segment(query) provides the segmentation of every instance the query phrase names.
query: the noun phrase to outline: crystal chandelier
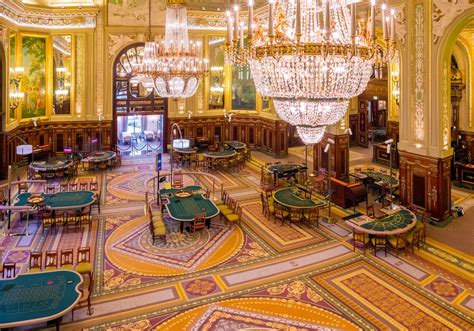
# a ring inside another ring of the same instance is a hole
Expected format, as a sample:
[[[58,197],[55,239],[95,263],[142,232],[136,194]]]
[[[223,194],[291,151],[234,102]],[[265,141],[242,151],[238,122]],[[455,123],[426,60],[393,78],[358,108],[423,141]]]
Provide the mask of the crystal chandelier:
[[[382,68],[393,55],[395,41],[395,14],[393,10],[389,13],[384,4],[382,8],[382,22],[385,47],[381,47],[377,42],[375,31],[375,0],[371,1],[371,14],[368,22],[359,21],[356,29],[356,5],[355,0],[270,0],[268,10],[268,24],[265,28],[253,15],[253,2],[249,0],[248,43],[244,43],[243,25],[239,21],[239,7],[234,7],[234,16],[227,12],[227,60],[235,64],[250,64],[257,91],[263,96],[272,97],[277,114],[285,121],[296,126],[301,137],[307,144],[319,142],[323,135],[325,126],[332,125],[343,119],[349,104],[349,99],[359,95],[366,89],[368,82],[373,74],[381,75]]]
[[[208,60],[201,56],[202,50],[202,42],[190,40],[188,36],[186,0],[166,0],[166,22],[164,39],[156,40],[152,40],[150,29],[149,31],[148,40],[145,44],[143,56],[143,60],[137,60],[134,64],[135,74],[142,82],[146,86],[153,86],[160,97],[168,97],[174,99],[192,97],[195,93],[199,83],[199,79],[205,76],[208,72]],[[151,5],[149,0],[149,30],[151,25]]]

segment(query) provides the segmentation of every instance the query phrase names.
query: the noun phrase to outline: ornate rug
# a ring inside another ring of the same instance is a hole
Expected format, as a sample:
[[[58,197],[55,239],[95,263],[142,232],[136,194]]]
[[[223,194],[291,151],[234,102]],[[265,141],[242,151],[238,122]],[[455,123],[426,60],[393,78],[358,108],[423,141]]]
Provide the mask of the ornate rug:
[[[244,236],[242,230],[238,227],[232,227],[222,223],[217,220],[213,220],[210,228],[195,233],[179,232],[177,222],[165,217],[168,231],[167,242],[159,240],[153,245],[147,217],[137,217],[119,226],[110,233],[105,243],[105,254],[107,259],[111,264],[125,273],[143,276],[173,276],[206,269],[221,264],[236,255],[242,248],[244,244]]]

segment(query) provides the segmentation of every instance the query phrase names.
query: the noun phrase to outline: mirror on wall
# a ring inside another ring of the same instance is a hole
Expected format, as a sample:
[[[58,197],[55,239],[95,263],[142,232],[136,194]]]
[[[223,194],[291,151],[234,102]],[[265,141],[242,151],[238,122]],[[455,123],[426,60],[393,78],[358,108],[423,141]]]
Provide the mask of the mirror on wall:
[[[55,35],[53,38],[53,91],[53,114],[70,114],[71,108],[71,71],[72,67],[71,62],[71,35]]]
[[[224,79],[225,43],[225,37],[209,37],[208,41],[209,53],[210,70],[209,99],[209,109],[224,109],[224,89],[225,83]]]

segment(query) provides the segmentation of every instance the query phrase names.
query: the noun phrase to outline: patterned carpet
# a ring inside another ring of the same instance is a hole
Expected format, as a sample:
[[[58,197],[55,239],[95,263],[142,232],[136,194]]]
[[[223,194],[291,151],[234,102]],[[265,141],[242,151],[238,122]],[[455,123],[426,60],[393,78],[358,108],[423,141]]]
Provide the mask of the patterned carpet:
[[[124,160],[124,165],[117,170],[94,174],[82,173],[75,181],[98,180],[103,191],[101,213],[97,215],[95,209],[93,227],[65,233],[60,227],[57,234],[43,234],[36,222],[31,222],[29,229],[32,235],[27,237],[1,237],[1,246],[7,250],[2,260],[15,262],[26,272],[29,251],[91,246],[96,277],[93,295],[93,316],[88,316],[86,309],[76,310],[74,323],[68,314],[63,319],[61,330],[233,330],[245,328],[269,328],[285,330],[359,329],[474,330],[474,262],[472,258],[428,239],[418,252],[404,251],[398,257],[392,254],[373,256],[372,252],[352,251],[351,232],[340,219],[353,211],[334,207],[332,215],[340,222],[333,225],[320,221],[319,229],[302,224],[282,225],[264,217],[259,200],[259,167],[249,163],[247,167],[235,173],[217,172],[217,187],[223,186],[244,208],[243,223],[239,226],[231,227],[217,217],[212,220],[211,228],[195,234],[180,233],[178,223],[165,216],[165,222],[169,231],[167,243],[160,241],[152,245],[147,221],[143,214],[143,202],[146,180],[155,174],[150,159],[141,158],[140,162]],[[186,182],[212,187],[212,181],[201,176],[186,176]],[[19,232],[24,229],[25,223],[18,220],[13,225]],[[31,189],[40,192],[44,188],[36,186]]]

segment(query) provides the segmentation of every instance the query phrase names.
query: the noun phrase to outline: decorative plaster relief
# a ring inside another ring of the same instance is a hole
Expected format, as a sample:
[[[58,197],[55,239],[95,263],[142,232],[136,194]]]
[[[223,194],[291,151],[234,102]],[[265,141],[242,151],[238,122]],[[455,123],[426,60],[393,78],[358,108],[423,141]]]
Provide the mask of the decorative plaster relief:
[[[448,150],[449,146],[449,107],[450,103],[448,103],[448,74],[447,63],[445,60],[443,68],[443,86],[442,117],[442,124],[443,150]]]
[[[470,0],[433,0],[433,11],[432,18],[433,22],[432,26],[433,38],[435,45],[443,35],[448,25],[452,23],[461,13],[470,8],[474,7]]]
[[[83,96],[84,90],[83,92],[84,82],[84,54],[85,50],[84,43],[84,36],[78,35],[76,38],[76,59],[75,78],[76,82],[75,93],[75,111],[78,117],[80,117],[83,109],[83,104],[84,100]]]
[[[97,22],[98,29],[96,35],[96,61],[95,80],[96,88],[95,86],[96,94],[96,113],[104,113],[104,103],[103,99],[104,93],[104,57],[104,41],[103,22],[102,15],[99,15]]]
[[[2,0],[0,3],[0,16],[12,23],[19,26],[45,28],[50,29],[61,28],[94,28],[96,25],[96,16],[99,8],[94,8],[88,9],[84,8],[79,11],[66,9],[62,10],[55,10],[26,6],[18,0]]]
[[[407,29],[406,24],[406,16],[405,12],[406,8],[406,4],[405,3],[401,3],[394,6],[395,7],[396,15],[396,26],[397,38],[399,42],[401,45],[405,45]]]
[[[127,45],[132,43],[133,42],[137,39],[137,35],[117,35],[109,34],[108,49],[108,54],[110,59],[112,59],[116,57],[119,52],[120,49]]]
[[[419,141],[423,141],[424,137],[424,65],[424,8],[422,4],[418,4],[416,7],[415,32],[415,138]]]

